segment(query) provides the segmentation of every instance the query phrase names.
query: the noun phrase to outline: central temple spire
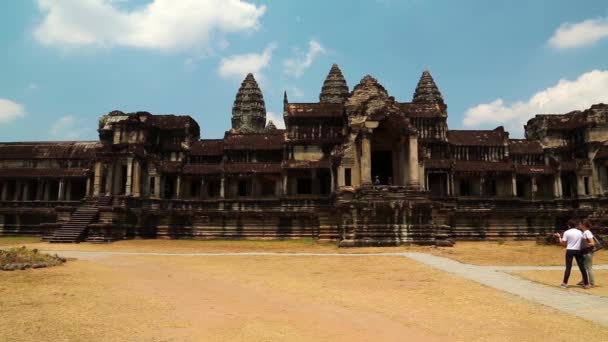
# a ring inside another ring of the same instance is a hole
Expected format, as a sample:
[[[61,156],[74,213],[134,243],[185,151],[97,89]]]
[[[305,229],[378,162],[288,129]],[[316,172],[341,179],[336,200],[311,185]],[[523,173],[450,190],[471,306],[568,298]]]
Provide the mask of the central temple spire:
[[[266,110],[263,95],[253,75],[249,73],[242,83],[236,95],[232,110],[232,128],[237,131],[259,131],[264,129],[266,124]]]
[[[320,103],[344,103],[349,93],[348,87],[345,79],[340,69],[337,64],[333,64],[329,73],[324,82],[320,96]]]

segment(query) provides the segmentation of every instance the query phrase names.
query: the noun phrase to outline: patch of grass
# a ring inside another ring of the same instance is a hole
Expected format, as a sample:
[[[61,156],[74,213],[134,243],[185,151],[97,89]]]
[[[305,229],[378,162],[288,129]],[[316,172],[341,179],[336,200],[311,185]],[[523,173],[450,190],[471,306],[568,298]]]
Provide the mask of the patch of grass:
[[[23,270],[29,268],[40,268],[60,265],[66,261],[65,259],[58,256],[41,253],[36,249],[29,249],[25,247],[20,247],[16,248],[12,248],[7,250],[0,250],[0,270],[12,271],[13,270]]]

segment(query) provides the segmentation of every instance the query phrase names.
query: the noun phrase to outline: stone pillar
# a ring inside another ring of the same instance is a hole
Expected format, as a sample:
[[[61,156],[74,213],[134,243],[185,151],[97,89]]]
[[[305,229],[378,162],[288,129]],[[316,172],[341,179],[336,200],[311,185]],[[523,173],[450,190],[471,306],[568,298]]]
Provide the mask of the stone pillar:
[[[51,185],[50,181],[46,181],[44,182],[43,195],[43,200],[45,201],[49,201],[50,199],[50,189]]]
[[[22,196],[21,200],[24,201],[30,200],[29,197],[29,191],[30,181],[24,181],[23,186],[22,192]]]
[[[372,184],[371,171],[371,145],[369,133],[363,132],[361,139],[361,149],[362,153],[360,162],[361,172],[361,185],[366,185],[364,184],[370,185]]]
[[[335,190],[335,170],[332,166],[330,169],[330,191],[332,194]]]
[[[205,181],[204,177],[201,177],[199,193],[199,199],[205,198]]]
[[[338,187],[341,187],[346,185],[345,182],[345,173],[346,168],[342,166],[341,166],[337,168]],[[351,169],[351,184],[352,182],[352,167]]]
[[[517,197],[517,186],[516,175],[517,174],[513,173],[511,179],[512,177],[512,186],[511,193],[513,197]]]
[[[281,193],[283,196],[287,196],[288,194],[288,176],[287,172],[283,172],[281,181],[282,181]]]
[[[102,166],[101,162],[97,161],[95,164],[94,169],[94,173],[93,192],[93,196],[99,196],[100,194],[101,188],[100,190],[101,184],[102,170]]]
[[[557,198],[562,198],[562,188],[561,177],[561,173],[558,173],[554,175],[554,196]]]
[[[451,173],[449,173],[448,176],[448,181],[449,185],[448,189],[449,193],[450,196],[454,196],[455,193],[454,188],[454,175]]]
[[[18,201],[21,199],[22,182],[19,180],[18,179],[15,183],[14,191],[13,196],[13,200]]]
[[[65,198],[65,180],[66,179],[62,178],[59,180],[58,193],[58,201],[63,201]]]
[[[408,162],[409,170],[408,184],[406,185],[413,186],[419,186],[419,177],[418,154],[418,143],[416,135],[411,135],[409,139],[409,158]]]
[[[402,137],[399,142],[399,146],[397,150],[399,167],[398,168],[398,174],[394,174],[394,183],[401,186],[404,186],[408,184],[408,178],[409,168],[406,159],[406,153],[407,151],[406,146],[408,138],[406,137]]]
[[[2,191],[0,195],[0,200],[5,201],[7,200],[8,182],[9,181],[5,181],[4,183],[3,181]]]
[[[114,166],[113,164],[109,164],[107,168],[106,183],[106,190],[105,188],[106,195],[112,196],[114,193],[113,194],[114,174]]]
[[[91,184],[91,177],[89,176],[87,176],[86,183],[85,193],[85,197],[86,197],[90,196]]]
[[[176,178],[175,194],[175,198],[177,199],[181,199],[181,186],[182,184],[181,180],[182,176],[178,174]]]
[[[579,175],[578,174],[576,178],[577,180],[577,195],[580,196],[584,196],[586,195],[585,190],[584,181],[584,177]]]
[[[72,185],[72,181],[70,180],[66,180],[66,189],[65,198],[67,201],[71,201],[72,200],[71,195]]]
[[[42,199],[44,183],[44,181],[39,179],[37,182],[36,193],[35,201],[41,201]]]
[[[481,197],[485,196],[484,189],[485,191],[485,178],[483,174],[480,174],[479,183],[479,196]]]
[[[533,175],[531,179],[531,197],[534,198],[536,197],[536,194],[538,190],[537,183],[537,181],[536,176]]]
[[[127,172],[124,192],[126,196],[130,196],[132,192],[132,187],[133,181],[132,183],[133,169],[133,158],[128,158],[127,161]]]
[[[154,194],[152,195],[156,198],[160,199],[161,197],[161,175],[156,175],[154,178],[155,185],[154,190]]]
[[[220,198],[224,199],[225,197],[225,186],[226,180],[225,182],[225,177],[222,173],[221,179],[220,190]]]

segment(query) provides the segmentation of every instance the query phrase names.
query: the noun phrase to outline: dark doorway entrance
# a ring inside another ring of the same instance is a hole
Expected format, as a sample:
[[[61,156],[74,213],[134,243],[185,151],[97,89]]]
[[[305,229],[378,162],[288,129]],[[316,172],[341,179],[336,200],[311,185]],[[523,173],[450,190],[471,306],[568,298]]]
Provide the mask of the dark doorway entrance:
[[[376,183],[377,179],[381,185],[386,185],[394,182],[393,174],[392,157],[392,151],[372,151],[372,183]]]

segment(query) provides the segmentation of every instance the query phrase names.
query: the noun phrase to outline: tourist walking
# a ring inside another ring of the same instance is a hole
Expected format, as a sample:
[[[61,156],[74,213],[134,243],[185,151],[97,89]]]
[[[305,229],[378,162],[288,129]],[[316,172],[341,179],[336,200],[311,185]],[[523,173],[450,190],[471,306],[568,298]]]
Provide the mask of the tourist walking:
[[[595,239],[593,234],[590,230],[590,222],[587,218],[581,222],[579,226],[582,233],[581,252],[583,256],[584,263],[584,267],[586,271],[589,283],[591,286],[595,286],[593,271],[593,258],[595,243]],[[581,281],[578,285],[583,285],[585,281]]]
[[[560,240],[560,244],[566,247],[565,259],[566,267],[561,287],[566,288],[570,276],[573,259],[576,259],[577,264],[582,275],[583,279],[584,288],[589,289],[590,287],[586,271],[584,265],[583,257],[581,251],[581,242],[583,238],[583,234],[577,227],[579,222],[572,219],[568,221],[568,228],[561,237],[559,233],[554,233]]]

